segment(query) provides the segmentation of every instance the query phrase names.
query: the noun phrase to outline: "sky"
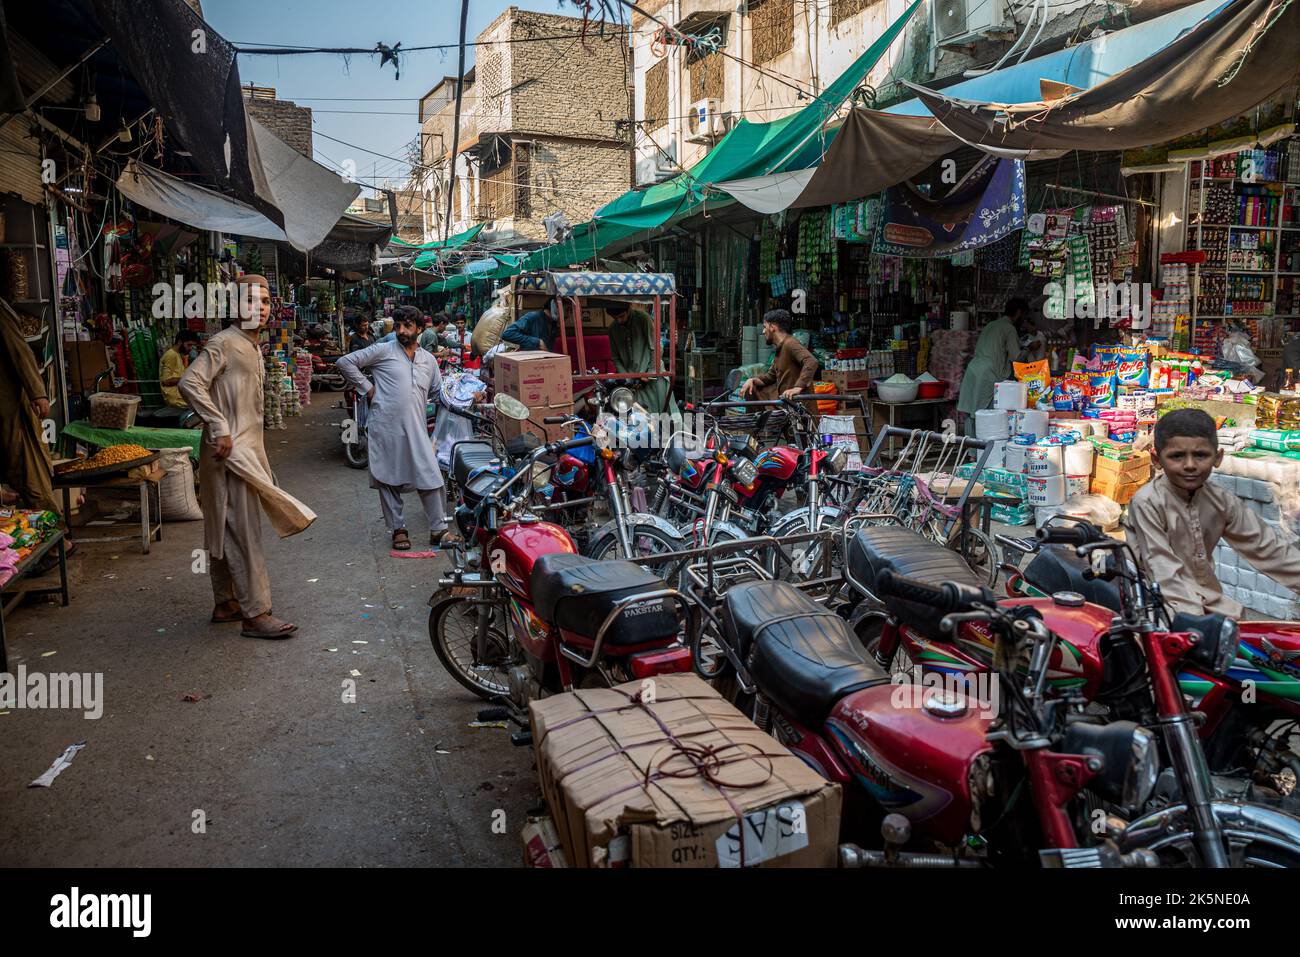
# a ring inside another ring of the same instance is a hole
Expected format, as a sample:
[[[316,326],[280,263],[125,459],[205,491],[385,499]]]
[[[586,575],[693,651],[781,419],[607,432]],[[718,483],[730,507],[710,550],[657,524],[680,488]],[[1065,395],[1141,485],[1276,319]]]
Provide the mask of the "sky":
[[[282,56],[240,55],[238,61],[241,83],[275,88],[278,97],[313,109],[315,160],[337,170],[350,158],[355,164],[357,182],[365,186],[375,179],[404,183],[409,167],[386,157],[404,157],[406,145],[419,134],[418,101],[440,78],[457,73],[457,49],[419,51],[400,57],[401,75],[397,80],[391,62],[380,68],[380,56],[311,54]],[[265,44],[370,48],[379,42],[406,47],[458,43],[460,0],[256,0],[202,0],[203,17],[224,37],[239,47]],[[466,41],[470,42],[508,6],[574,16],[575,7],[552,0],[471,0]],[[467,47],[466,70],[473,64],[474,47]]]

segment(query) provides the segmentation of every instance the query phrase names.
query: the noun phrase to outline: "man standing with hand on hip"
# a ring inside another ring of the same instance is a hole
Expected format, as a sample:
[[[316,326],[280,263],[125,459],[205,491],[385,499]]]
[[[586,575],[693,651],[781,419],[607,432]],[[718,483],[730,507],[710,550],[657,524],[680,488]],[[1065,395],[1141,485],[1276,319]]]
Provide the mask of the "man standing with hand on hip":
[[[443,500],[443,480],[427,428],[426,404],[439,398],[442,379],[435,356],[418,346],[419,312],[414,307],[402,306],[395,312],[395,341],[382,342],[338,359],[335,366],[359,393],[367,393],[370,400],[367,430],[371,486],[379,491],[382,511],[395,549],[403,552],[412,546],[403,518],[403,494],[414,491],[419,495],[428,519],[431,546],[441,546],[450,542]],[[374,385],[363,375],[368,371],[373,378]]]
[[[239,320],[209,339],[204,349],[181,376],[177,388],[204,422],[200,459],[200,494],[215,602],[213,623],[243,621],[243,636],[270,639],[288,638],[298,626],[272,617],[270,589],[261,540],[261,508],[265,510],[281,538],[302,531],[316,519],[316,513],[277,486],[264,448],[263,415],[265,365],[257,340],[270,315],[270,291],[266,278],[250,273],[239,280]]]

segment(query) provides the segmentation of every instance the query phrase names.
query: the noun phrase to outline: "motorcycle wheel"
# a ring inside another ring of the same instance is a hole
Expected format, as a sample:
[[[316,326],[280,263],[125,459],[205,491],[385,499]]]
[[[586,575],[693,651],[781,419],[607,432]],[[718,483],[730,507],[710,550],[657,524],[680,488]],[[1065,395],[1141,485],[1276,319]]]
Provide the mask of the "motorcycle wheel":
[[[368,445],[364,442],[344,443],[345,461],[348,466],[355,469],[364,469],[368,467]]]
[[[446,671],[462,686],[484,700],[492,700],[509,694],[508,671],[512,663],[509,639],[502,631],[490,625],[488,633],[488,661],[476,666],[473,657],[479,607],[464,598],[450,598],[431,609],[429,620],[429,635],[436,655]]]
[[[1300,867],[1300,852],[1261,841],[1254,841],[1247,843],[1233,842],[1229,849],[1229,860],[1231,868],[1252,868],[1291,869]],[[1185,832],[1167,841],[1157,852],[1162,867],[1177,868],[1191,868],[1203,866],[1199,855],[1195,848],[1194,836],[1189,832]]]
[[[620,554],[621,549],[616,535],[605,535],[591,542],[588,550],[584,554],[596,560],[642,559],[656,555],[680,550],[685,547],[680,541],[672,538],[651,525],[634,525],[631,530],[631,540],[635,554],[631,556],[624,556]],[[641,562],[652,567],[653,563]]]
[[[981,529],[972,527],[968,531],[967,551],[963,557],[979,577],[984,578],[987,586],[991,588],[996,584],[999,568],[994,541]],[[960,544],[961,534],[959,527],[954,527],[949,537],[946,547],[961,554]]]
[[[910,678],[914,667],[914,663],[903,646],[901,641],[886,668],[887,673],[892,677],[897,674],[906,675]],[[873,634],[858,634],[859,639],[862,643],[867,654],[873,661],[882,636],[878,629],[872,628]]]
[[[767,533],[779,538],[806,533],[809,529],[809,513],[807,508],[786,514]],[[821,560],[821,550],[825,545],[819,540],[801,542],[788,547],[797,562],[808,552],[812,551],[812,561],[810,572],[814,577],[820,574]],[[841,573],[844,565],[839,537],[832,539],[831,570],[832,576]],[[774,555],[769,554],[765,563],[768,572],[774,577],[781,577],[778,558]],[[791,580],[810,577],[807,575],[798,575],[792,565],[788,570]],[[822,516],[822,528],[827,528],[827,516]]]
[[[326,391],[339,392],[346,390],[347,386],[346,380],[341,376],[334,377],[332,376],[324,379],[323,384]]]

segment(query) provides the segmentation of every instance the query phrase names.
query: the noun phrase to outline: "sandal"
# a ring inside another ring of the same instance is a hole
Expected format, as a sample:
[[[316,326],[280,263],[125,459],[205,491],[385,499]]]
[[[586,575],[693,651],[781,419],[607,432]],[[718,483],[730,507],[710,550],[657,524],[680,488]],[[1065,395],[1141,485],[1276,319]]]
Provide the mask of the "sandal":
[[[398,529],[392,533],[392,549],[402,551],[409,550],[411,546],[409,535],[406,529]]]
[[[243,619],[242,610],[237,601],[229,601],[215,607],[211,619],[211,623],[228,623],[236,621],[240,621]],[[234,611],[224,615],[219,613],[219,609],[224,607],[227,608],[233,607]]]
[[[440,533],[430,533],[430,545],[434,548],[444,548],[453,546],[461,543],[462,539],[459,535],[450,529],[445,529]]]
[[[249,627],[253,619],[245,619],[241,636],[274,640],[284,639],[293,635],[298,629],[296,625],[273,618],[268,615],[267,620],[271,627],[267,629]]]

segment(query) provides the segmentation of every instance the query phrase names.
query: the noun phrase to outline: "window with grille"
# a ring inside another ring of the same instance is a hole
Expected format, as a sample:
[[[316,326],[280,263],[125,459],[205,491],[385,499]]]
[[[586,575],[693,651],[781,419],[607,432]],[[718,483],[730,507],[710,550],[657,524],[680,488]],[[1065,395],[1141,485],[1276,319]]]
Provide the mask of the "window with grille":
[[[690,75],[690,102],[711,98],[722,100],[724,95],[725,83],[725,59],[718,51],[697,57],[692,55],[688,60],[688,67]]]
[[[644,119],[646,128],[652,130],[666,123],[668,119],[668,59],[664,58],[652,66],[645,74],[645,94]]]
[[[831,14],[830,25],[834,26],[866,9],[875,0],[831,0]]]
[[[748,7],[752,41],[752,56],[755,63],[763,64],[791,50],[793,46],[794,6],[793,0],[750,0]]]

